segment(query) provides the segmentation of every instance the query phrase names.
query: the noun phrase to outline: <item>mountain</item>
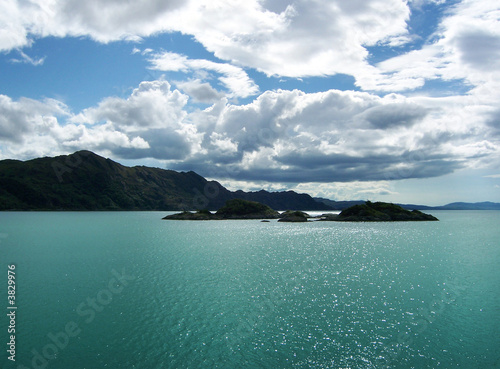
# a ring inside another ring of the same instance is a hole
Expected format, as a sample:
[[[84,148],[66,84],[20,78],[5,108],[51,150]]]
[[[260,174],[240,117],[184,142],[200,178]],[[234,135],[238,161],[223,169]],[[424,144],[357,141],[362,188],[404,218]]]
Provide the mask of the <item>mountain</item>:
[[[500,210],[500,203],[488,202],[469,203],[463,202],[456,202],[441,206],[431,206],[412,204],[395,204],[405,209],[412,210]],[[335,210],[343,210],[355,205],[360,205],[365,203],[365,200],[343,201],[336,201],[323,198],[316,197],[313,199],[324,204],[325,204]]]
[[[314,197],[314,199],[318,202],[322,203],[330,207],[334,210],[343,210],[352,206],[365,204],[366,201],[364,200],[341,201],[336,201],[318,197]]]
[[[223,206],[227,200],[238,198],[250,201],[257,201],[277,210],[289,209],[304,210],[332,210],[329,206],[317,202],[307,194],[299,194],[292,191],[272,193],[266,191],[250,192],[237,191],[232,193],[216,181],[209,181],[192,171],[182,172],[142,166],[127,167],[89,151],[79,151],[70,155],[40,158],[26,161],[10,160],[0,160],[0,210],[176,210],[217,209]]]
[[[456,202],[445,205],[433,209],[440,210],[500,210],[500,203],[488,202],[469,203],[461,202]]]

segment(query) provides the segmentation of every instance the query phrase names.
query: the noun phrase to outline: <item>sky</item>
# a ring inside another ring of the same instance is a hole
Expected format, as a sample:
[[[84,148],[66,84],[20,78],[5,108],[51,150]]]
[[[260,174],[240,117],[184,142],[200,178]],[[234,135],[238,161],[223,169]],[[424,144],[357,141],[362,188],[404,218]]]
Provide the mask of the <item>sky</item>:
[[[145,165],[180,171],[194,171],[233,190],[291,190],[336,200],[368,199],[378,201],[440,205],[456,201],[500,201],[500,3],[495,0],[210,0],[138,0],[133,2],[117,0],[5,0],[0,3],[0,159],[28,159],[66,154],[85,149],[129,166]]]

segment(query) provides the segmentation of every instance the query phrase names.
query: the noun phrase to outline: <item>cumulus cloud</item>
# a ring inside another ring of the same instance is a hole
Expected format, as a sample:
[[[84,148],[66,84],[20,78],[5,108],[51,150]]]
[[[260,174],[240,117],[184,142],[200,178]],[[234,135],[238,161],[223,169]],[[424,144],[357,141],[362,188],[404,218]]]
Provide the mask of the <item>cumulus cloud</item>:
[[[405,98],[401,96],[391,96],[383,98],[365,93],[333,90],[321,93],[307,94],[300,91],[280,91],[268,91],[249,104],[240,106],[228,104],[220,111],[216,123],[205,127],[205,136],[210,138],[203,141],[204,152],[189,156],[182,162],[173,161],[168,164],[170,168],[182,170],[192,169],[212,178],[225,178],[229,180],[257,182],[264,181],[279,183],[298,183],[306,179],[312,182],[388,181],[409,178],[423,178],[440,176],[496,155],[498,144],[487,140],[488,125],[461,119],[460,124],[447,121],[448,115],[457,104],[445,100],[428,98],[434,104],[423,104],[423,100]],[[474,145],[478,139],[490,144]]]
[[[71,120],[75,122],[94,124],[100,122],[110,122],[116,127],[125,130],[133,131],[146,128],[173,127],[177,127],[180,121],[184,119],[186,113],[183,109],[187,102],[188,97],[177,90],[172,91],[171,86],[167,81],[161,80],[155,81],[146,81],[141,83],[132,93],[127,99],[115,97],[110,97],[105,99],[96,107],[87,109]]]
[[[55,100],[40,101],[28,99],[13,100],[0,94],[0,141],[3,147],[2,155],[9,157],[28,158],[33,156],[62,153],[83,149],[94,150],[100,153],[112,154],[125,158],[151,157],[158,159],[182,159],[188,155],[199,140],[196,130],[189,124],[182,123],[187,114],[183,109],[187,101],[188,97],[177,90],[173,90],[168,82],[161,80],[149,82],[142,82],[127,99],[111,97],[105,99],[95,107],[89,108],[76,115],[71,114],[65,105]],[[23,142],[23,146],[15,147],[18,142]]]
[[[116,158],[132,159],[151,158],[163,161],[167,168],[181,170],[193,170],[204,176],[232,181],[266,182],[290,186],[306,181],[312,183],[362,181],[367,182],[442,176],[464,167],[490,163],[499,157],[499,142],[491,133],[491,111],[484,107],[472,105],[472,96],[462,97],[463,105],[457,104],[457,98],[406,97],[399,95],[379,96],[363,92],[332,90],[309,94],[298,90],[266,91],[249,104],[235,105],[222,98],[206,109],[191,111],[187,107],[188,96],[173,87],[165,80],[142,82],[127,98],[110,97],[76,115],[69,113],[66,106],[54,100],[37,101],[26,99],[14,101],[4,95],[0,100],[0,136],[3,141],[3,156],[13,153],[22,158],[34,153],[15,148],[17,139],[25,142],[24,148],[51,147],[51,153],[88,149]]]
[[[62,117],[70,115],[68,109],[63,103],[53,99],[46,99],[41,101],[25,98],[15,101],[9,97],[4,95],[0,95],[0,140],[6,140],[16,143],[21,143],[27,135],[31,134],[37,131],[46,132],[46,128],[51,126],[58,116]]]

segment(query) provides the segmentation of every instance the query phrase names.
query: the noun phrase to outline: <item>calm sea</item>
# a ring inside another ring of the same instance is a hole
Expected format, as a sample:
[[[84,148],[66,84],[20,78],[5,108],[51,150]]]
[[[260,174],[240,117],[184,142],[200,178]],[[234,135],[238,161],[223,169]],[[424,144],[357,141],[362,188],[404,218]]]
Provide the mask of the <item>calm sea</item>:
[[[254,220],[197,222],[160,220],[167,212],[0,212],[1,305],[0,335],[3,348],[0,358],[1,368],[62,368],[66,369],[125,368],[471,368],[491,369],[500,367],[500,211],[435,211],[441,222],[393,223],[355,223],[313,222],[305,224],[262,223]],[[15,264],[15,362],[8,360],[8,325],[7,273],[10,264]]]

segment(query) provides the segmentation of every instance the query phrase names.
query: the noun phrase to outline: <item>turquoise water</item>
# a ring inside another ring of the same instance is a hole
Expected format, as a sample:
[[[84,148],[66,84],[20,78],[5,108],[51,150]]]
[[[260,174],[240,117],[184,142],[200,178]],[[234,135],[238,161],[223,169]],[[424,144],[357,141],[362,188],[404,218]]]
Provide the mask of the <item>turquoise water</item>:
[[[303,224],[263,223],[254,220],[197,222],[163,221],[159,212],[72,212],[0,213],[0,268],[3,309],[7,312],[7,264],[16,264],[16,363],[10,362],[4,349],[0,359],[1,367],[10,368],[403,368],[500,368],[500,212],[435,211],[441,222],[393,223],[351,223],[317,222]],[[8,318],[2,313],[0,335],[8,347]]]

